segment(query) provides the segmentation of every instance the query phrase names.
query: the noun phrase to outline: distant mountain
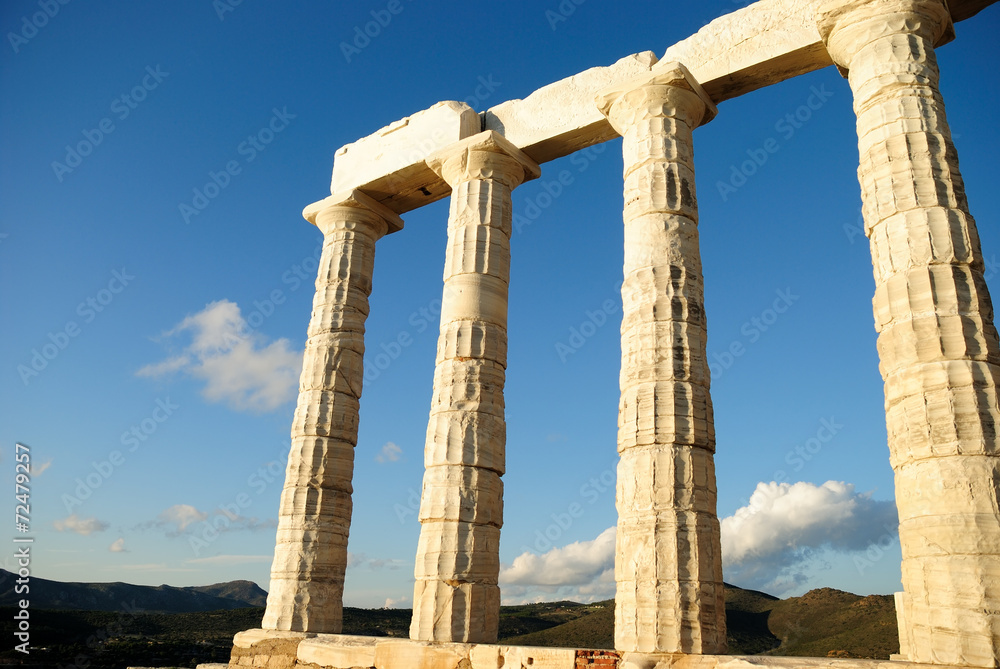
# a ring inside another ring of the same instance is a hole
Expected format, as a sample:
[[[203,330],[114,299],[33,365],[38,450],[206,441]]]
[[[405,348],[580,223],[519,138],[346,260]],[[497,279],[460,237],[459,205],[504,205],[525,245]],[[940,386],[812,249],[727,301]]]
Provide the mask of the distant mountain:
[[[813,590],[802,596],[782,600],[762,592],[741,589],[727,584],[725,594],[729,653],[826,657],[887,658],[899,650],[893,597],[886,595],[860,596],[828,588]],[[614,600],[589,605],[569,603],[538,604],[521,607],[503,607],[501,615],[501,640],[504,644],[590,648],[613,648]],[[558,617],[566,618],[566,622],[556,623]],[[516,631],[519,620],[524,631]]]
[[[521,607],[501,607],[501,643],[515,645],[609,649],[614,647],[614,599],[587,605],[568,602],[528,605]],[[512,627],[511,622],[520,620],[533,622],[537,630],[509,637],[505,632]],[[555,622],[561,619],[567,620],[561,623]]]
[[[199,587],[141,586],[119,582],[109,583],[91,583],[61,582],[32,577],[30,581],[30,592],[26,595],[15,593],[17,575],[0,568],[0,606],[15,606],[18,599],[29,599],[32,609],[104,611],[121,611],[140,610],[152,613],[186,613],[265,606],[267,593],[251,581],[235,581]]]
[[[801,596],[776,601],[770,612],[768,622],[769,628],[781,641],[781,646],[772,653],[778,655],[852,657],[885,659],[899,651],[897,623],[893,595],[870,595],[864,597],[829,588],[823,588],[811,591]]]
[[[730,654],[755,654],[886,659],[899,650],[893,596],[873,595],[864,597],[828,588],[816,589],[801,596],[782,600],[765,593],[726,585],[725,600]],[[40,625],[51,617],[51,625],[64,637],[67,629],[80,627],[81,638],[105,623],[103,618],[116,613],[139,633],[148,636],[152,630],[170,631],[166,639],[201,638],[214,631],[224,647],[233,632],[258,626],[267,594],[251,581],[235,581],[200,587],[139,586],[122,583],[62,583],[32,577],[30,598],[32,611],[53,610],[45,616],[32,618]],[[565,601],[501,607],[500,640],[503,644],[589,648],[613,648],[614,600],[589,604]],[[344,634],[408,637],[410,610],[393,609],[358,609],[347,607],[344,611]],[[15,575],[0,569],[0,607],[12,607],[22,596],[13,594]],[[185,616],[161,616],[166,613],[185,613]],[[138,608],[143,614],[131,615]]]

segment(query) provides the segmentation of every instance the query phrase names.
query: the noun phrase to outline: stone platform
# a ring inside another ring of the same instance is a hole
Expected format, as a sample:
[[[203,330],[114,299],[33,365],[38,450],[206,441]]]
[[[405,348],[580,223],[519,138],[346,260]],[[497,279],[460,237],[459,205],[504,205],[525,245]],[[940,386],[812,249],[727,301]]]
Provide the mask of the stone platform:
[[[425,642],[396,638],[280,632],[256,629],[239,633],[235,637],[230,669],[257,667],[267,669],[581,669],[591,667],[606,669],[747,669],[763,668],[786,669],[949,669],[953,665],[927,665],[895,659],[889,660],[722,655],[649,654],[585,649],[529,647],[497,644],[476,644]]]

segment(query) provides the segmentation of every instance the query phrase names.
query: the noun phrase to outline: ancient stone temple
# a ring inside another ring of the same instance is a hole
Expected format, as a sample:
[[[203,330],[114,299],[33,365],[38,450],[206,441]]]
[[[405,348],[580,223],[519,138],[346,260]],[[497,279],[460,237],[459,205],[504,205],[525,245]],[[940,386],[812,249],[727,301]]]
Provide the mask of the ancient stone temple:
[[[761,0],[712,22],[659,57],[645,51],[478,113],[463,103],[442,102],[337,151],[330,196],[305,208],[304,215],[324,236],[279,521],[264,628],[236,635],[231,667],[440,669],[714,666],[751,663],[790,667],[826,666],[827,660],[727,656],[719,522],[716,515],[715,446],[694,172],[694,130],[715,118],[719,102],[834,64],[847,79],[853,94],[860,155],[859,178],[876,282],[874,309],[902,549],[902,592],[896,594],[901,666],[1000,667],[1000,402],[1000,351],[974,218],[970,213],[938,83],[935,50],[954,38],[953,23],[971,18],[993,0]],[[624,268],[618,449],[615,647],[604,652],[497,646],[505,436],[504,402],[512,196],[517,186],[540,175],[541,164],[618,136],[624,138]],[[352,508],[352,480],[363,372],[364,333],[377,241],[404,228],[401,214],[451,195],[441,322],[426,444],[410,640],[341,636],[342,600]],[[844,660],[841,664],[873,666],[876,661]]]

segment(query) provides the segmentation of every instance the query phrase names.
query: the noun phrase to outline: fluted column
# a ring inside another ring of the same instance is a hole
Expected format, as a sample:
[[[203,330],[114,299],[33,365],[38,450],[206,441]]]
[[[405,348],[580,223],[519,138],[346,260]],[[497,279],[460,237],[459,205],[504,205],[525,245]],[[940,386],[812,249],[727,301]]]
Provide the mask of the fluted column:
[[[698,240],[692,131],[716,115],[711,100],[683,66],[673,63],[659,66],[656,73],[606,90],[597,97],[598,106],[623,138],[624,172],[624,277],[618,449],[616,580],[615,648],[619,650],[652,653],[725,653],[726,643],[719,522],[716,515],[716,489],[713,457],[715,442],[707,356],[702,272]]]
[[[427,158],[427,164],[452,187],[441,316],[431,410],[425,448],[425,471],[419,516],[421,529],[416,560],[411,639],[433,641],[492,642],[497,640],[500,598],[498,583],[500,529],[502,525],[502,481],[505,458],[504,388],[507,346],[507,302],[510,260],[511,192],[519,184],[540,174],[537,164],[498,134],[489,130],[447,147]]]
[[[820,8],[818,27],[833,59],[847,76],[854,95],[860,158],[859,176],[876,286],[873,304],[885,398],[888,439],[900,524],[903,592],[897,599],[902,651],[914,662],[1000,667],[1000,451],[998,447],[1000,351],[975,223],[970,214],[941,95],[934,46],[953,37],[948,7],[938,0],[854,0],[827,3]]]
[[[392,211],[359,191],[331,196],[306,208],[302,214],[325,235],[304,356],[299,393],[291,431],[291,446],[280,503],[276,545],[266,610],[262,625],[266,629],[339,634],[342,626],[342,601],[352,507],[354,448],[357,442],[359,401],[362,390],[365,320],[368,315],[376,241],[387,233],[401,229],[403,222]]]

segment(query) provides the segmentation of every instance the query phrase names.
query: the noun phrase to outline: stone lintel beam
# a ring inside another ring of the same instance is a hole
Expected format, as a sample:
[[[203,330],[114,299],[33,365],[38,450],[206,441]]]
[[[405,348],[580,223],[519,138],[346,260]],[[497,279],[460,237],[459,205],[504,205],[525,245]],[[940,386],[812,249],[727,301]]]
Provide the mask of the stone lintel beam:
[[[623,58],[608,67],[595,67],[540,88],[526,98],[504,102],[479,115],[461,102],[444,102],[392,124],[374,134],[340,149],[334,162],[333,192],[359,188],[400,214],[445,197],[451,191],[448,185],[426,165],[424,158],[435,150],[484,130],[496,131],[540,164],[619,136],[593,103],[596,95],[607,87],[656,69],[658,58],[653,52],[646,51]],[[823,0],[761,0],[711,21],[695,34],[668,47],[661,61],[682,61],[715,104],[833,64],[816,25],[816,11]],[[948,4],[953,21],[966,20],[998,0],[950,0]]]
[[[391,124],[366,137],[344,146],[336,152],[332,177],[331,194],[360,188],[397,214],[404,213],[443,198],[450,193],[450,188],[425,163],[426,156],[457,141],[481,132],[480,116],[469,106],[461,102],[445,101]]]
[[[616,83],[629,80],[649,71],[659,59],[651,50],[625,57],[608,67],[595,67],[540,88],[524,99],[507,101],[484,112],[484,128],[499,132],[539,163],[544,163],[586,147],[616,138],[617,134],[593,105],[594,96],[600,91]]]

